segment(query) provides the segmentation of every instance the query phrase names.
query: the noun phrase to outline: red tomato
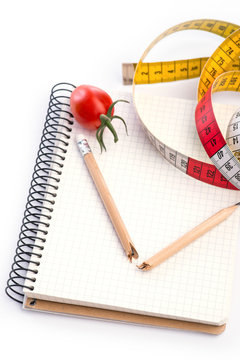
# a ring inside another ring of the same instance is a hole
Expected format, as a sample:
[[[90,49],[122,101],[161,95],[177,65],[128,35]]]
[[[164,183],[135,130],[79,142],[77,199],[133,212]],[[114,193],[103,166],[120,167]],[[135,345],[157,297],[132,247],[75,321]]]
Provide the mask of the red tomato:
[[[99,88],[89,85],[81,85],[74,90],[71,95],[70,101],[70,105],[72,113],[75,119],[85,128],[89,129],[94,130],[98,129],[101,124],[100,117],[101,114],[106,114],[109,108],[112,103],[111,97],[104,91]],[[114,110],[113,110],[111,115],[113,115]]]

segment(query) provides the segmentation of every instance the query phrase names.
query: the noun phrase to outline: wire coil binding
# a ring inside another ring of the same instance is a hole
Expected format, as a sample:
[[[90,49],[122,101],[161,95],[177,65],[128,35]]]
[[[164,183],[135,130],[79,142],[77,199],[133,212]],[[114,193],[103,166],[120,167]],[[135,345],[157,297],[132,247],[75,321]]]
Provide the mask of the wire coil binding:
[[[62,169],[73,124],[73,117],[70,111],[70,98],[71,92],[75,89],[74,85],[67,83],[58,83],[52,89],[44,127],[35,164],[24,214],[21,227],[15,255],[5,290],[8,296],[19,303],[23,303],[24,289],[34,290],[35,277],[38,272],[38,268],[46,240],[47,229],[50,225],[51,215],[54,209],[55,198],[57,195],[58,185],[62,173]],[[25,280],[28,280],[27,284],[32,283],[30,286],[25,284]]]

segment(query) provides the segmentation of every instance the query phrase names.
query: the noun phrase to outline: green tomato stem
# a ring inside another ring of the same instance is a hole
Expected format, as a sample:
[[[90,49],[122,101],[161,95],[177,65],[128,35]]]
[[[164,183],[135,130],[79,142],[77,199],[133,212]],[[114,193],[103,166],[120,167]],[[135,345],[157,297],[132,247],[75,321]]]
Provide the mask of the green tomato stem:
[[[129,101],[125,100],[117,100],[111,104],[108,110],[106,115],[101,113],[100,118],[101,124],[97,130],[96,135],[97,140],[100,146],[101,152],[102,153],[103,148],[106,152],[106,148],[103,139],[103,134],[106,127],[108,128],[113,135],[115,144],[118,140],[118,136],[116,131],[111,123],[111,121],[115,118],[120,119],[123,123],[124,124],[127,135],[128,135],[127,127],[126,123],[122,117],[116,115],[112,116],[111,114],[114,107],[116,103],[120,102],[124,102],[129,103]]]
[[[114,137],[114,142],[116,143],[118,141],[118,137],[116,132],[112,124],[111,123],[112,118],[110,118],[107,116],[103,114],[101,116],[100,114],[100,119],[102,123],[103,125],[104,123],[104,126],[109,128],[109,129],[112,133]]]

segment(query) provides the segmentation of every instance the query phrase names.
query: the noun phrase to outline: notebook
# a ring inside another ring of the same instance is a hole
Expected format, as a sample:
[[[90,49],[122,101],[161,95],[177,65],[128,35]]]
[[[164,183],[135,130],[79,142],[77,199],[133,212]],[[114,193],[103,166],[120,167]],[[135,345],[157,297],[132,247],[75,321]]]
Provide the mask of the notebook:
[[[131,103],[118,103],[115,107],[115,113],[125,119],[128,127],[128,137],[121,121],[113,120],[120,140],[114,144],[111,133],[106,130],[104,137],[107,151],[101,153],[93,132],[84,130],[86,137],[139,255],[139,259],[130,263],[127,258],[78,149],[75,138],[83,129],[74,121],[69,111],[69,97],[72,89],[62,90],[63,85],[57,85],[51,93],[50,102],[25,213],[15,260],[8,284],[7,292],[11,297],[19,296],[21,286],[24,294],[23,308],[28,309],[162,326],[174,327],[218,334],[223,331],[229,315],[238,235],[238,209],[228,219],[148,273],[141,271],[136,266],[221,209],[239,202],[239,191],[218,188],[191,178],[169,164],[152,145],[143,130],[133,105],[131,92],[111,91],[112,100],[125,99]],[[140,94],[137,98],[140,113],[159,134],[162,141],[185,154],[208,161],[197,135],[194,122],[195,101]],[[222,126],[235,110],[233,105],[214,104],[215,113]],[[183,128],[178,126],[184,120]],[[182,135],[187,129],[187,136]],[[23,272],[28,268],[27,275]]]

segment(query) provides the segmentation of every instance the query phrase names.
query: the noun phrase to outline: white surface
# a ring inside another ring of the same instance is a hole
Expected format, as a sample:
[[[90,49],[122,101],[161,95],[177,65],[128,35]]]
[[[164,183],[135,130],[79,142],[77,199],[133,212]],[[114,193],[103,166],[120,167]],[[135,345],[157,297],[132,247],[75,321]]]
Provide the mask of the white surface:
[[[58,189],[47,235],[41,260],[34,254],[31,261],[41,261],[40,268],[31,263],[31,269],[39,270],[34,283],[27,281],[26,285],[30,287],[34,284],[34,291],[26,291],[27,296],[48,300],[134,312],[142,314],[153,315],[220,325],[226,322],[228,317],[233,273],[238,236],[240,208],[232,216],[157,268],[148,272],[139,271],[136,267],[160,250],[221,209],[236,203],[239,197],[237,191],[225,190],[202,183],[184,174],[169,164],[152,145],[140,125],[132,101],[132,95],[125,92],[116,91],[110,93],[113,100],[124,99],[131,103],[120,103],[115,106],[115,113],[125,119],[128,126],[128,137],[122,122],[113,122],[119,137],[118,144],[114,143],[110,131],[103,134],[107,150],[101,154],[94,132],[85,130],[85,135],[91,147],[97,162],[139,255],[139,259],[130,264],[115,232],[78,148],[75,138],[82,129],[77,122],[73,125]],[[185,129],[176,131],[174,138],[176,142],[188,143],[188,150],[197,149],[200,154],[202,150],[200,142],[196,142],[197,134],[193,120],[196,106],[195,101],[171,98],[159,98],[157,102],[150,107],[146,96],[137,102],[143,112],[151,122],[153,128],[161,128],[163,137],[169,127],[177,129],[177,123],[185,122],[185,128],[192,129],[195,136],[184,137]],[[215,107],[222,120],[228,118],[229,106],[221,104]],[[37,236],[41,237],[44,227],[40,226]],[[51,194],[47,199],[52,200]]]
[[[239,265],[235,282],[234,299],[229,323],[225,332],[218,337],[178,331],[87,320],[21,311],[20,307],[4,295],[4,288],[14,253],[35,159],[48,102],[50,88],[57,82],[68,81],[77,84],[87,83],[107,89],[121,85],[121,61],[136,61],[150,41],[162,31],[173,25],[186,20],[204,17],[222,19],[238,23],[238,1],[231,1],[231,10],[217,1],[202,1],[201,4],[188,1],[169,3],[149,0],[147,3],[123,1],[116,3],[104,0],[83,2],[77,1],[42,1],[37,3],[30,1],[12,1],[1,6],[1,100],[2,105],[1,138],[1,196],[2,208],[1,265],[1,341],[0,352],[2,356],[9,350],[9,358],[23,359],[34,354],[35,359],[54,357],[59,359],[84,357],[90,359],[103,358],[129,359],[133,357],[160,357],[168,359],[211,359],[216,356],[220,359],[239,359],[240,286]],[[216,37],[198,34],[193,45],[187,47],[187,53],[183,53],[180,46],[173,51],[166,39],[162,47],[171,59],[177,50],[178,57],[199,55],[207,56],[221,40]],[[188,83],[168,84],[162,88],[165,95],[178,96],[195,99],[196,93],[196,83],[194,79]],[[97,61],[98,69],[94,67]]]

